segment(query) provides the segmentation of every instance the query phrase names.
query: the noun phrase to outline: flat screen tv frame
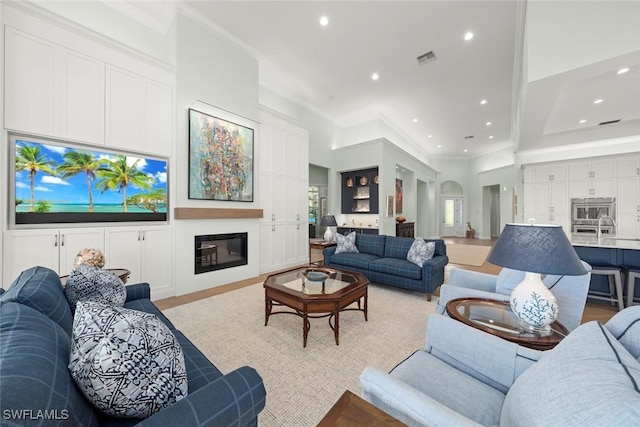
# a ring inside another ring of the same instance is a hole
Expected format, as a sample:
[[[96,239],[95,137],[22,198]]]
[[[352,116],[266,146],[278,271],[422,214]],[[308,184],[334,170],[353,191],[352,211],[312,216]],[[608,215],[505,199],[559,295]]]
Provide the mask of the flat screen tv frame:
[[[103,146],[89,145],[50,138],[36,137],[20,134],[9,134],[9,144],[8,166],[9,184],[7,188],[9,229],[53,228],[103,225],[166,224],[169,218],[169,159],[161,156],[152,155]],[[30,197],[17,197],[18,192],[24,192],[25,178],[30,180],[26,171],[16,172],[17,145],[39,146],[41,155],[52,154],[50,169],[63,162],[63,154],[71,151],[91,153],[95,159],[103,161],[101,167],[107,171],[111,166],[107,160],[115,161],[121,156],[125,156],[129,167],[148,176],[137,175],[138,179],[149,184],[143,189],[131,185],[127,185],[127,213],[123,210],[124,193],[122,187],[109,188],[105,183],[101,188],[96,188],[98,180],[103,180],[106,176],[97,176],[92,182],[92,195],[94,199],[94,212],[88,212],[88,185],[85,171],[64,179],[60,171],[55,175],[37,171],[34,181],[34,187],[41,189],[34,194],[35,204],[32,212],[24,212],[28,205],[30,211]],[[77,186],[78,203],[72,203],[75,199],[61,202],[60,198],[69,193],[71,186]],[[155,190],[164,192],[164,203],[145,197]],[[59,205],[76,205],[73,209],[66,210]],[[15,199],[23,200],[19,210]],[[78,184],[81,179],[84,185]]]

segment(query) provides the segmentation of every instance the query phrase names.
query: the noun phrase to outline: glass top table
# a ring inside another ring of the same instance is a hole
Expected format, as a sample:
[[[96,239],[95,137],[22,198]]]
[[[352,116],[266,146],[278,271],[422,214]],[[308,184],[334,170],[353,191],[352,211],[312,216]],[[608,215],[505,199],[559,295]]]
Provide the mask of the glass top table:
[[[470,326],[512,342],[534,349],[545,350],[555,347],[569,332],[561,323],[556,321],[551,324],[551,334],[547,336],[542,336],[531,331],[522,326],[519,319],[511,310],[509,302],[477,298],[457,298],[448,302],[446,306],[447,315]]]

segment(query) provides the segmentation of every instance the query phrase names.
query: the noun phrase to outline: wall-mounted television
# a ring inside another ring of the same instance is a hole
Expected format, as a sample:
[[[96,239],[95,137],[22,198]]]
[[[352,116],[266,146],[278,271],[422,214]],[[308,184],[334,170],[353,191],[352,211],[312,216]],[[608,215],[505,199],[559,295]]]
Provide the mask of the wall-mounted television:
[[[54,141],[16,136],[10,136],[11,189],[9,205],[14,211],[10,217],[16,225],[121,222],[154,221],[166,221],[168,200],[167,171],[168,161],[162,158]]]

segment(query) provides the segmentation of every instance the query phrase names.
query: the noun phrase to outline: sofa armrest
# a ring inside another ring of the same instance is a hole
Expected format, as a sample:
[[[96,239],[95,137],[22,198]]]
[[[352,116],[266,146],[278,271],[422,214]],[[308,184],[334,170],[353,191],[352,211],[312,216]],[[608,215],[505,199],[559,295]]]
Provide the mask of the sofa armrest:
[[[266,401],[266,393],[262,379],[252,367],[244,366],[229,373],[217,379],[169,407],[165,408],[136,425],[143,427],[155,426],[162,427],[170,425],[177,426],[202,426],[213,427],[242,426],[249,425],[258,415],[265,405]]]
[[[452,268],[449,272],[449,277],[448,284],[461,287],[475,289],[490,292],[495,292],[496,288],[497,276],[495,275],[468,270],[457,268]]]
[[[425,350],[450,365],[506,393],[518,376],[541,358],[543,352],[523,347],[472,327],[451,318],[436,314],[431,314],[428,319],[427,328],[427,338]]]
[[[443,268],[447,265],[449,260],[447,255],[438,255],[424,262],[423,267],[424,272],[430,273],[436,270]]]
[[[460,298],[480,298],[508,302],[511,296],[502,294],[458,286],[456,286],[449,284],[444,284],[440,287],[438,304],[436,313],[446,315],[446,304],[453,299]]]
[[[125,303],[127,302],[139,299],[150,299],[150,285],[147,283],[137,283],[139,284],[127,285],[126,288],[127,295]]]
[[[392,377],[383,371],[373,367],[366,367],[360,377],[360,381],[362,389],[361,394],[362,398],[401,421],[409,425],[432,425],[442,427],[473,426],[480,426],[478,424],[410,386]]]
[[[329,264],[328,259],[329,258],[336,252],[334,251],[338,248],[336,246],[332,246],[332,247],[325,248],[323,251],[324,263],[325,266]]]

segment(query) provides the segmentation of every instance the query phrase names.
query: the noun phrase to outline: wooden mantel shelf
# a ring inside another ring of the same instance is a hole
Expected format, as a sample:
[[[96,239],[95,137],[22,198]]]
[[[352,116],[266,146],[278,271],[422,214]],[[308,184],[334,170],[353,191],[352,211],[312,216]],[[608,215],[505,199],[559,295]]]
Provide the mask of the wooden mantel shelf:
[[[180,207],[174,209],[174,219],[187,220],[216,219],[234,219],[257,218],[263,218],[263,209],[237,209],[215,208],[178,208]]]

